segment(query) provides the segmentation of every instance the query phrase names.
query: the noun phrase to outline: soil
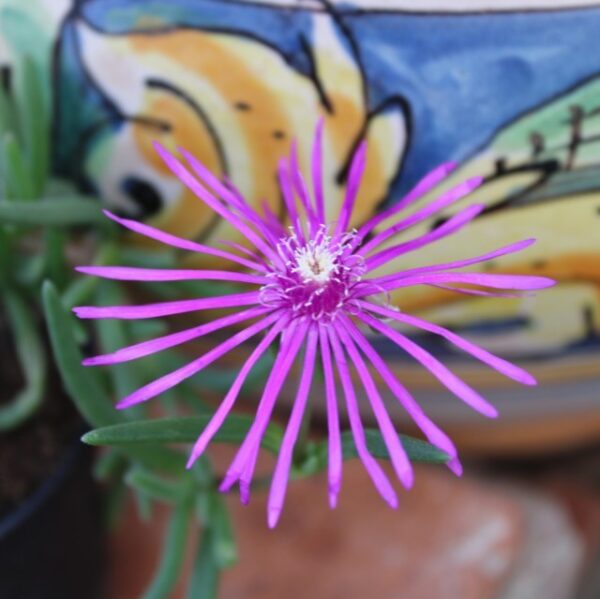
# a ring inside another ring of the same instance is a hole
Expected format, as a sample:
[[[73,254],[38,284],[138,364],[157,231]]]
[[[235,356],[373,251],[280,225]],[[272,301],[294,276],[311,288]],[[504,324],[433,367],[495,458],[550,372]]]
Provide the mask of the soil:
[[[83,428],[82,421],[62,389],[58,373],[50,366],[48,391],[38,412],[23,424],[11,432],[0,431],[0,518],[15,508],[37,488],[59,465],[67,448],[71,445]],[[7,334],[0,315],[0,405],[9,401],[21,387],[22,379],[11,338]]]

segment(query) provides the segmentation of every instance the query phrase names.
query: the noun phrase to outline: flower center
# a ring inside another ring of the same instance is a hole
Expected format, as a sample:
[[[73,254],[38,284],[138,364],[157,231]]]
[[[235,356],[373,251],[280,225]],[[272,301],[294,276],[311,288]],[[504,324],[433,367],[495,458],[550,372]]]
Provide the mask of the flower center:
[[[352,299],[355,286],[360,282],[364,270],[363,259],[352,253],[350,243],[353,237],[352,232],[333,239],[328,233],[327,227],[323,226],[308,240],[300,240],[293,230],[288,237],[281,239],[277,249],[286,267],[271,272],[272,283],[264,286],[261,291],[262,303],[288,309],[295,316],[308,316],[312,318],[329,320]]]
[[[308,246],[297,249],[294,255],[296,265],[292,270],[298,274],[305,283],[315,283],[322,286],[328,282],[335,272],[336,268],[336,256],[329,250],[328,239],[316,247],[312,242]]]

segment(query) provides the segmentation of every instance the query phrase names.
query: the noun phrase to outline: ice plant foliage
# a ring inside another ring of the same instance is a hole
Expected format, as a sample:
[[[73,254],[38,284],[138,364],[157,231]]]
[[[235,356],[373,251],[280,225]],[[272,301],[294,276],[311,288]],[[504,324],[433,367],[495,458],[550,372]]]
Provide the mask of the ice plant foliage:
[[[393,243],[394,236],[465,197],[482,182],[480,178],[470,179],[386,228],[384,222],[398,215],[444,178],[456,166],[448,162],[428,174],[403,198],[355,230],[349,226],[366,158],[366,144],[360,144],[350,164],[344,201],[336,221],[327,222],[322,184],[322,123],[317,127],[312,154],[312,192],[300,172],[294,145],[289,161],[281,160],[278,174],[289,223],[287,229],[266,206],[258,212],[229,183],[219,180],[191,155],[182,150],[187,166],[156,143],[156,150],[170,169],[199,198],[246,238],[244,246],[228,242],[227,249],[216,249],[163,232],[151,226],[106,213],[108,217],[132,231],[174,247],[215,257],[231,265],[228,270],[179,269],[167,270],[105,266],[79,267],[80,272],[112,279],[141,281],[218,280],[244,284],[249,289],[228,295],[131,306],[80,307],[74,310],[80,318],[144,319],[205,310],[235,308],[234,312],[203,324],[85,360],[86,365],[115,364],[149,355],[227,327],[235,327],[230,336],[186,365],[147,384],[120,401],[117,408],[126,408],[153,398],[200,371],[241,344],[255,339],[252,353],[242,365],[230,389],[192,449],[187,467],[192,467],[229,414],[251,369],[271,345],[277,347],[274,365],[266,383],[251,427],[233,460],[220,487],[224,492],[239,482],[242,501],[247,502],[262,437],[269,422],[278,397],[294,363],[301,359],[299,384],[272,479],[268,504],[268,525],[275,526],[283,506],[292,459],[309,396],[318,397],[312,377],[318,362],[321,366],[328,425],[328,472],[330,505],[335,507],[342,480],[342,457],[339,406],[344,401],[357,452],[380,495],[394,508],[398,499],[387,475],[368,450],[358,405],[356,381],[360,382],[387,446],[396,475],[407,489],[413,484],[413,471],[370,371],[377,371],[382,381],[432,443],[450,456],[449,468],[459,476],[461,468],[453,442],[427,416],[368,339],[365,330],[377,331],[410,355],[462,401],[489,418],[498,415],[494,407],[432,355],[398,330],[396,323],[434,333],[508,377],[527,385],[536,384],[531,374],[438,325],[402,312],[387,301],[388,291],[415,285],[435,286],[468,294],[497,296],[550,287],[554,281],[541,277],[456,271],[464,267],[519,251],[534,243],[528,239],[470,259],[414,268],[378,277],[375,270],[400,256],[455,233],[481,213],[484,205],[470,205],[433,230],[407,241]]]

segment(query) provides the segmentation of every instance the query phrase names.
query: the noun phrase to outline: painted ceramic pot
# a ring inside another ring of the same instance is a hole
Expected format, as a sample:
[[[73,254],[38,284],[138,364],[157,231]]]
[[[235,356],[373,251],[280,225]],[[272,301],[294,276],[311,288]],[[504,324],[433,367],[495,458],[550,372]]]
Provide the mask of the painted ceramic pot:
[[[405,290],[391,298],[402,308],[443,323],[507,357],[527,362],[543,384],[526,396],[472,365],[435,339],[421,338],[422,343],[434,346],[500,404],[503,413],[519,418],[533,410],[562,417],[567,403],[598,431],[599,421],[595,390],[600,362],[600,77],[600,3],[540,0],[424,0],[163,0],[38,0],[37,13],[15,0],[2,0],[12,11],[12,33],[3,32],[13,49],[20,46],[14,23],[43,30],[51,52],[49,85],[55,100],[56,171],[95,191],[114,208],[174,233],[211,243],[236,236],[172,176],[151,149],[154,138],[170,148],[185,147],[216,172],[227,177],[258,207],[264,199],[275,212],[283,212],[275,174],[278,158],[297,140],[301,165],[308,171],[311,136],[318,118],[325,119],[328,211],[334,215],[341,197],[349,156],[360,138],[368,139],[369,155],[354,225],[398,198],[427,171],[445,160],[461,163],[451,178],[416,206],[470,175],[485,175],[485,184],[464,202],[485,202],[489,208],[466,230],[419,253],[417,265],[410,255],[410,267],[478,254],[526,237],[538,237],[538,243],[524,254],[486,265],[494,270],[551,275],[560,285],[529,299],[480,299],[428,288]],[[410,386],[426,389],[432,415],[462,421],[467,413],[455,412],[412,366],[390,348],[389,356]],[[439,216],[405,235],[415,235],[440,224]],[[442,214],[443,220],[463,207],[462,203]],[[388,268],[406,267],[406,259]]]

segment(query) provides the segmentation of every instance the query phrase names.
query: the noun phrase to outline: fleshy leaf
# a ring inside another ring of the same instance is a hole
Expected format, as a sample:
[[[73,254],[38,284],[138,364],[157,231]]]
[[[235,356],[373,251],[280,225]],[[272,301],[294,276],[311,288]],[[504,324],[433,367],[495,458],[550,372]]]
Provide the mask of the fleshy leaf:
[[[304,454],[294,467],[294,476],[309,476],[326,469],[328,460],[327,440],[316,442],[311,442],[307,444]],[[405,451],[410,460],[414,462],[423,462],[437,464],[446,464],[450,458],[446,453],[425,441],[405,435],[399,435]],[[365,429],[365,435],[368,449],[374,458],[389,460],[390,458],[385,442],[380,432],[374,429]],[[342,450],[344,460],[355,458],[358,456],[351,431],[347,431],[341,434]]]
[[[0,224],[6,224],[32,226],[68,226],[90,224],[98,224],[107,227],[107,220],[102,213],[99,204],[85,197],[71,197],[55,199],[42,199],[36,202],[35,207],[28,203],[12,201],[0,201]]]
[[[208,527],[203,530],[194,561],[187,595],[187,599],[216,599],[219,576],[220,569],[215,558],[214,543],[215,534],[211,528]]]
[[[82,439],[86,444],[115,446],[141,444],[193,443],[212,418],[212,413],[191,417],[167,418],[162,419],[144,420],[113,425],[93,430],[84,435]],[[230,415],[226,420],[214,439],[215,442],[239,444],[243,441],[253,421],[252,417],[244,415]],[[265,449],[277,454],[283,434],[282,428],[274,424],[270,424],[265,433],[262,445]]]
[[[73,325],[74,319],[64,308],[55,287],[46,280],[42,290],[44,310],[55,361],[59,370],[65,388],[81,414],[91,426],[107,426],[125,418],[110,404],[109,397],[99,379],[92,370],[86,368],[81,365],[82,357],[74,336]],[[173,472],[180,472],[185,466],[184,455],[159,447],[132,448],[128,447],[122,449],[129,457],[150,467]]]
[[[103,388],[97,374],[81,365],[83,357],[74,339],[73,328],[73,317],[67,313],[62,304],[56,288],[47,280],[43,286],[43,304],[52,347],[56,362],[68,393],[85,419],[93,426],[105,426],[119,421],[121,417],[108,400],[108,395]]]
[[[83,436],[83,441],[91,445],[123,446],[136,444],[193,443],[212,417],[211,413],[200,416],[147,420],[118,424],[93,430]],[[448,455],[425,441],[404,435],[399,436],[409,457],[413,461],[443,464],[450,460]],[[230,415],[214,438],[215,442],[239,444],[243,441],[253,421],[253,417],[242,415]],[[295,469],[302,474],[313,474],[325,468],[327,461],[327,440],[309,443],[305,455]],[[368,428],[365,432],[369,450],[376,458],[389,459],[389,454],[379,431]],[[281,427],[272,423],[267,428],[262,444],[263,448],[274,454],[278,453],[283,433]],[[345,459],[357,457],[352,435],[347,432],[342,435],[343,454]]]
[[[150,586],[144,594],[142,599],[163,599],[170,596],[176,583],[184,561],[187,538],[192,529],[193,503],[191,494],[173,508],[173,512],[167,530],[166,538],[163,547],[162,557],[154,578]]]
[[[135,467],[127,473],[125,480],[127,484],[137,490],[142,492],[151,498],[162,502],[171,503],[177,503],[183,500],[188,486],[183,481],[169,480],[145,469],[139,467]]]
[[[7,289],[0,294],[12,332],[14,343],[25,381],[24,387],[7,403],[0,407],[0,430],[6,431],[15,428],[36,411],[42,401],[46,386],[46,374],[47,368],[46,357],[40,333],[35,319],[28,308],[25,299],[12,290]]]

